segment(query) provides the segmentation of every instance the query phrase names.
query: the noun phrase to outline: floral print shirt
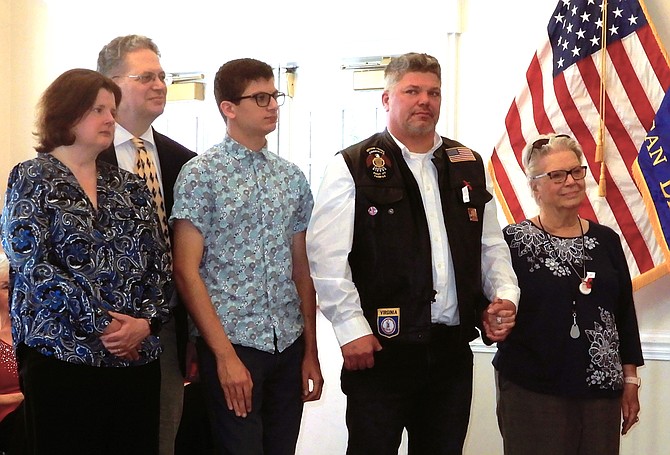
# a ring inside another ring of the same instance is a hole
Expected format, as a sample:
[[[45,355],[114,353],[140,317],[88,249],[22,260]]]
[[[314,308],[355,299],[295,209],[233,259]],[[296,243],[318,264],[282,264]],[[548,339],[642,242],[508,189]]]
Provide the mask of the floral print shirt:
[[[643,361],[629,271],[618,235],[607,227],[591,222],[583,237],[569,238],[558,237],[547,233],[526,219],[520,223],[507,226],[503,231],[511,251],[513,266],[518,277],[521,294],[515,326],[507,340],[498,343],[498,350],[493,362],[498,371],[509,380],[527,389],[542,393],[572,397],[605,397],[618,396],[623,388],[622,364],[642,365]],[[589,295],[579,292],[579,284],[589,271],[595,273]],[[572,329],[575,322],[579,331]]]
[[[161,349],[157,336],[149,336],[142,342],[139,361],[127,361],[115,356],[105,349],[99,338],[111,321],[108,311],[123,313],[138,318],[168,320],[168,308],[165,299],[169,262],[165,242],[158,230],[158,220],[151,196],[143,180],[135,175],[105,163],[98,163],[97,208],[93,206],[71,171],[51,154],[40,154],[37,158],[18,164],[10,174],[2,217],[2,243],[11,265],[10,304],[14,344],[23,343],[45,355],[73,363],[107,367],[120,367],[145,364],[159,357]]]
[[[313,199],[308,182],[299,167],[264,148],[255,153],[227,136],[223,142],[189,161],[182,169],[175,187],[175,200],[170,221],[177,219],[189,220],[202,234],[204,241],[204,252],[200,267],[200,273],[208,289],[211,300],[227,335],[232,343],[268,352],[282,351],[292,344],[302,334],[303,324],[299,298],[292,276],[292,241],[294,235],[306,230],[313,206]]]

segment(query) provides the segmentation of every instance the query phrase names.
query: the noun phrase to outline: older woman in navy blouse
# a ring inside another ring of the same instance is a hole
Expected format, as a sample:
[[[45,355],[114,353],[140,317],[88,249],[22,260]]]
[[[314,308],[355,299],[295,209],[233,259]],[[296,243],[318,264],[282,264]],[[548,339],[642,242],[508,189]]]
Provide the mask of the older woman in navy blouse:
[[[169,264],[166,244],[158,227],[158,219],[150,192],[141,178],[111,165],[96,162],[97,155],[109,146],[114,137],[115,115],[122,93],[113,81],[91,70],[74,69],[60,75],[41,96],[37,125],[37,158],[18,164],[10,173],[2,219],[2,242],[12,269],[10,304],[14,340],[25,403],[26,424],[31,453],[157,454],[160,373],[158,360],[161,349],[155,330],[169,316],[165,295]]]
[[[506,454],[592,454],[619,454],[620,434],[625,434],[638,420],[639,409],[637,367],[643,365],[643,359],[628,267],[618,235],[610,228],[579,217],[578,211],[585,197],[585,179],[587,170],[580,145],[568,135],[542,135],[525,149],[523,160],[533,196],[539,207],[539,215],[504,229],[521,290],[521,296],[515,327],[506,340],[500,343],[493,362],[498,374],[498,419]]]

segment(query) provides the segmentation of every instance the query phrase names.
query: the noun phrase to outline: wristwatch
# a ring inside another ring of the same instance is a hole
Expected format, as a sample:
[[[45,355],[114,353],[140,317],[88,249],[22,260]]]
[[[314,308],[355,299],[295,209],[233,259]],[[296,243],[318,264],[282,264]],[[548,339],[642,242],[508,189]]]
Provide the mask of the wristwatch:
[[[633,384],[637,385],[638,389],[641,385],[641,378],[639,377],[624,377],[624,383]]]

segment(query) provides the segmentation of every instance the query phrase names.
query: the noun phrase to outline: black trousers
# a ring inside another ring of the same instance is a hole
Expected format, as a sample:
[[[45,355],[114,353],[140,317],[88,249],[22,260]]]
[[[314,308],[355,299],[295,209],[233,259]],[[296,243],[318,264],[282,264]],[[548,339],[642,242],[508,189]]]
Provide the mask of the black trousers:
[[[28,441],[28,453],[42,455],[60,455],[65,454],[88,455],[116,454],[133,455],[149,455],[158,454],[158,440],[160,385],[160,365],[158,360],[146,365],[120,368],[96,367],[69,363],[45,356],[37,351],[22,344],[18,347],[17,356],[21,386],[25,397],[25,418]]]
[[[270,353],[247,347],[233,345],[238,356],[250,373],[253,381],[252,398],[252,411],[244,418],[236,416],[234,412],[228,409],[218,376],[215,357],[202,338],[198,338],[196,344],[198,355],[200,377],[205,389],[212,434],[217,455],[294,455],[303,411],[301,366],[304,352],[304,341],[302,336],[281,353]]]
[[[0,454],[15,455],[22,455],[26,453],[27,438],[26,437],[24,423],[24,406],[23,401],[18,407],[4,418],[0,423]]]
[[[461,454],[469,422],[473,377],[473,355],[468,343],[460,340],[458,327],[433,325],[430,343],[425,345],[388,345],[375,354],[375,366],[371,369],[355,371],[342,370],[342,389],[347,397],[346,421],[349,433],[347,455],[397,455],[403,430],[407,428],[409,455],[444,455]]]

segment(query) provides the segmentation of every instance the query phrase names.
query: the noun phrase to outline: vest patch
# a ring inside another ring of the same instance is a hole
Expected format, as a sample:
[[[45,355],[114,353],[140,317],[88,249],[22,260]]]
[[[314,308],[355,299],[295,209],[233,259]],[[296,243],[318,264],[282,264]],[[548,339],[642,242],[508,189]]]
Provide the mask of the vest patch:
[[[389,338],[395,337],[400,333],[399,322],[399,308],[379,308],[377,311],[377,325],[378,333],[382,336]]]
[[[477,161],[471,149],[464,147],[453,147],[455,148],[450,148],[445,151],[451,163],[467,161]]]
[[[391,177],[393,165],[391,158],[385,151],[377,147],[370,147],[364,152],[367,154],[366,161],[366,165],[368,176],[375,180],[383,180]]]

